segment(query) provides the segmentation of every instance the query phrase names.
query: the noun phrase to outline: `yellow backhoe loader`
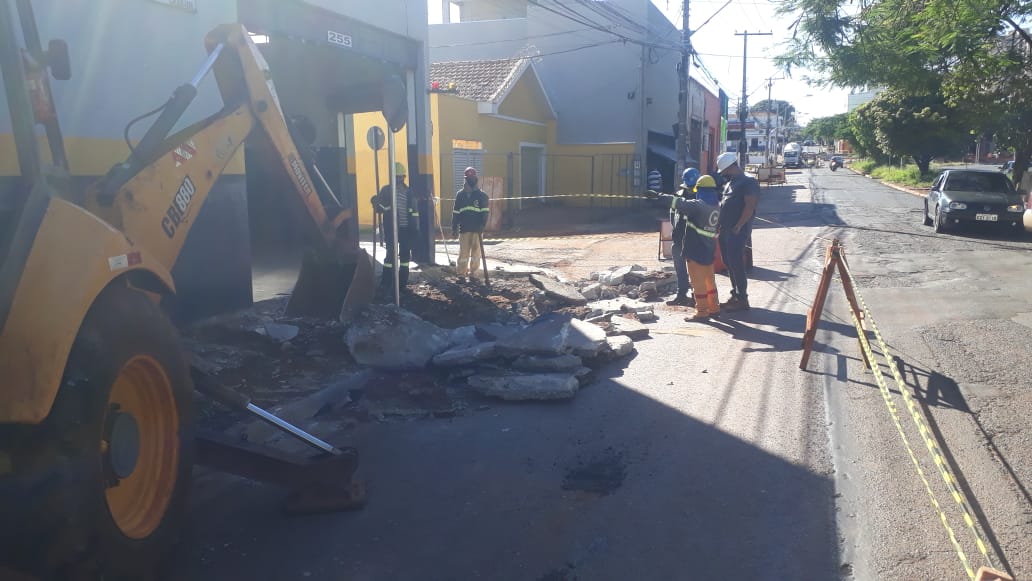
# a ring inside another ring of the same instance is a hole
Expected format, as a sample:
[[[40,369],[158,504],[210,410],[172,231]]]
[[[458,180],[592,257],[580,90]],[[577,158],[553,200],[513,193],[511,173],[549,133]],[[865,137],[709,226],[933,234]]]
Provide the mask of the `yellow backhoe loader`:
[[[306,259],[287,310],[293,313],[334,317],[373,296],[372,261],[358,246],[355,208],[346,207],[327,186],[306,151],[296,146],[264,60],[242,25],[220,25],[205,38],[208,58],[193,80],[177,89],[126,159],[86,191],[70,188],[60,129],[49,95],[48,72],[57,80],[70,77],[66,44],[52,40],[44,50],[36,30],[29,0],[0,0],[0,60],[21,175],[7,212],[0,216],[0,563],[42,578],[144,579],[160,568],[180,530],[195,458],[252,477],[276,481],[318,505],[320,493],[340,486],[347,505],[360,503],[360,492],[352,480],[358,454],[334,448],[294,428],[292,432],[341,459],[334,468],[302,462],[212,438],[195,440],[192,406],[195,382],[176,331],[162,309],[162,299],[176,293],[172,268],[213,184],[245,142],[263,151],[267,167],[276,168],[289,186],[284,193],[311,234],[312,251]],[[213,72],[225,105],[216,114],[170,135],[209,72]],[[44,125],[52,164],[43,164],[35,125]],[[237,404],[261,413],[244,399]]]

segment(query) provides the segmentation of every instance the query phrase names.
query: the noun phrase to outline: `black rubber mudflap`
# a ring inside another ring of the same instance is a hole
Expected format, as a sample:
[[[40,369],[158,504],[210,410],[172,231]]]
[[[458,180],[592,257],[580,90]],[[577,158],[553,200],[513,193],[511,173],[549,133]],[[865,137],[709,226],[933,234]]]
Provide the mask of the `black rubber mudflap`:
[[[364,250],[358,249],[354,254],[332,261],[321,260],[311,256],[306,256],[302,263],[301,269],[286,308],[286,315],[291,316],[308,316],[327,319],[344,319],[352,308],[371,302],[374,292],[374,271],[370,257]]]

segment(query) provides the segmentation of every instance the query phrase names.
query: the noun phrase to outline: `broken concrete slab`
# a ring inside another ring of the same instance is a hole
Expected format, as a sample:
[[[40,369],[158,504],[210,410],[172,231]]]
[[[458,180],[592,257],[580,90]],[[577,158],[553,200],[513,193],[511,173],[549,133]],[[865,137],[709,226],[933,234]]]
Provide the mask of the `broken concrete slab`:
[[[621,316],[613,316],[610,320],[611,327],[614,333],[620,335],[624,335],[634,340],[644,339],[649,337],[649,329],[643,324],[636,320]]]
[[[598,283],[591,283],[582,288],[580,292],[587,300],[595,300],[599,298],[602,289],[602,285]]]
[[[594,381],[596,377],[594,370],[588,367],[581,367],[573,373],[582,388]]]
[[[529,356],[522,356],[512,362],[512,368],[522,370],[553,372],[572,372],[582,367],[582,361],[580,357],[570,354],[553,357]]]
[[[489,276],[500,278],[525,278],[535,274],[547,274],[545,270],[541,268],[523,264],[502,263],[500,264],[493,264]]]
[[[659,317],[652,311],[642,311],[634,314],[639,322],[645,323],[649,323],[657,321]]]
[[[576,394],[580,385],[577,377],[572,374],[556,373],[529,374],[475,375],[467,379],[468,385],[473,389],[487,396],[496,397],[509,401],[570,399]]]
[[[450,343],[451,335],[448,331],[421,319],[409,311],[390,305],[366,305],[357,311],[345,335],[345,341],[352,355],[358,363],[377,368],[398,370],[424,368],[433,356],[447,349]]]
[[[600,275],[599,282],[605,285],[612,286],[618,286],[623,284],[625,277],[632,272],[632,266],[623,266]]]
[[[501,354],[516,356],[527,354],[548,355],[559,355],[565,353],[568,349],[567,341],[570,330],[570,316],[557,313],[549,313],[540,317],[527,326],[522,328],[517,332],[498,341],[498,349]]]
[[[477,338],[482,341],[498,341],[509,337],[521,331],[524,327],[523,325],[509,325],[498,323],[479,323],[475,325]]]
[[[450,331],[449,348],[463,347],[467,347],[475,345],[481,341],[477,335],[477,329],[475,325],[466,325],[466,326],[455,328]]]
[[[617,298],[610,300],[603,300],[592,302],[587,305],[593,311],[600,311],[604,314],[611,314],[616,313],[654,311],[654,307],[648,303],[631,299],[623,298]]]
[[[266,322],[263,326],[264,334],[271,339],[279,343],[285,343],[297,337],[300,331],[299,327],[295,325],[282,324],[271,322]]]
[[[606,338],[608,348],[613,356],[617,358],[631,354],[634,350],[634,341],[629,337],[625,335],[617,335]]]
[[[491,342],[477,344],[472,346],[464,346],[456,347],[435,355],[432,360],[435,367],[453,367],[469,365],[489,359],[496,354],[496,343]]]
[[[587,303],[587,300],[583,294],[574,287],[542,275],[532,274],[530,278],[531,283],[541,289],[548,297],[573,305],[583,305]]]
[[[568,350],[578,356],[584,358],[591,358],[597,356],[605,346],[606,332],[596,325],[577,319],[571,319],[567,340]]]

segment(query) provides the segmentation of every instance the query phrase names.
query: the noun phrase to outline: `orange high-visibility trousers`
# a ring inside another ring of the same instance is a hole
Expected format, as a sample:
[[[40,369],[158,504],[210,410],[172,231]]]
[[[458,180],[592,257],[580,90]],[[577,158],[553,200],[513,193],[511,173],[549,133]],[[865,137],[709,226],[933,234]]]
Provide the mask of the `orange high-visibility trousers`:
[[[688,259],[687,266],[696,302],[696,314],[703,316],[709,316],[718,314],[720,309],[713,265],[703,265]]]

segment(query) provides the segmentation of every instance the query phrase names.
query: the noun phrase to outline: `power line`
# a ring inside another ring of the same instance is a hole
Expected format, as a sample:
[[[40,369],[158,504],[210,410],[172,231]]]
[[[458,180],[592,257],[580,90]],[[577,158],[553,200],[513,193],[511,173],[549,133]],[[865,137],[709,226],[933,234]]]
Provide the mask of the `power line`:
[[[538,0],[530,0],[530,4],[559,16],[600,31],[613,35],[625,42],[641,46],[652,47],[658,49],[665,50],[680,51],[680,47],[672,44],[664,44],[648,42],[636,39],[614,31],[611,28],[600,25],[594,22],[584,20],[581,14],[579,18],[559,11],[543,4]]]
[[[584,28],[580,29],[573,29],[550,33],[546,33],[534,35],[528,35],[517,38],[463,43],[456,43],[430,46],[429,48],[447,48],[456,47],[475,46],[504,43],[509,42],[516,42],[570,34],[574,34],[584,32],[597,30],[593,28]]]

